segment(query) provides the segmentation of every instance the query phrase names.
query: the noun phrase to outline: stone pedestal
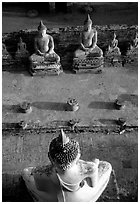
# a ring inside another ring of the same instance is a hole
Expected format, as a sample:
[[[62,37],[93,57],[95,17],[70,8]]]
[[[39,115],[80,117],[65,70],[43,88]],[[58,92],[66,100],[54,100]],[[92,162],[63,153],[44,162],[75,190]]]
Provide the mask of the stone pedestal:
[[[62,71],[63,73],[61,66],[61,64],[59,63],[52,63],[44,62],[40,63],[36,62],[31,62],[29,71],[32,76],[37,75],[53,74],[59,75]]]
[[[136,47],[132,47],[131,49],[127,51],[126,58],[126,63],[132,63],[137,64],[138,62],[138,47],[134,48]]]
[[[2,69],[4,70],[8,69],[6,68],[9,67],[13,66],[14,62],[15,62],[11,55],[9,54],[6,48],[6,46],[3,42],[2,47]]]
[[[105,60],[108,65],[116,66],[120,65],[120,64],[122,61],[121,57],[121,53],[118,47],[117,48],[117,49],[107,51],[105,55]]]
[[[104,58],[102,57],[92,57],[94,58],[84,59],[74,58],[73,61],[73,69],[76,73],[77,72],[84,70],[91,70],[99,68],[102,68],[104,63]]]

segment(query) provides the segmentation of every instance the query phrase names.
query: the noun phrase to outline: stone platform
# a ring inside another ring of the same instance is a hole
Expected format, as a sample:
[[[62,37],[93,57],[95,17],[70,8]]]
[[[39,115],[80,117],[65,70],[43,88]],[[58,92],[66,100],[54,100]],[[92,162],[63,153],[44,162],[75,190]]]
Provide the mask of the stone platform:
[[[74,58],[73,61],[73,71],[77,72],[75,73],[85,70],[89,70],[87,71],[92,70],[99,68],[102,68],[104,63],[104,58],[102,57],[95,57],[91,59],[82,59]]]
[[[63,72],[61,66],[61,64],[59,63],[43,63],[37,64],[39,63],[34,63],[29,70],[29,71],[32,76],[37,75],[53,74],[58,75],[62,72]]]

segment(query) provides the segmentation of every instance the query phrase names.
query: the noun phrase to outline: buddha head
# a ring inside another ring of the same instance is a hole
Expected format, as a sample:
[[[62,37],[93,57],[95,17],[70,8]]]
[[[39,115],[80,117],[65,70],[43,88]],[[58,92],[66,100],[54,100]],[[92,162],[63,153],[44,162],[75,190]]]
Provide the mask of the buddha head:
[[[46,33],[47,28],[45,28],[47,27],[43,24],[42,19],[39,24],[38,29],[39,34],[43,37]]]
[[[63,130],[61,129],[59,136],[53,139],[50,144],[49,149],[48,155],[51,162],[54,166],[59,168],[62,171],[64,171],[70,168],[75,162],[79,160],[80,156],[80,152],[79,143],[76,141],[67,137]]]
[[[116,38],[116,33],[114,31],[113,36],[113,38],[111,42],[111,45],[114,49],[118,44],[118,40]]]
[[[84,30],[90,30],[92,27],[92,21],[89,14],[88,13],[87,17],[84,22]]]
[[[116,39],[116,33],[114,31],[113,38],[114,39]]]
[[[136,47],[138,46],[138,33],[136,31],[135,36],[135,37],[133,41],[133,46]]]

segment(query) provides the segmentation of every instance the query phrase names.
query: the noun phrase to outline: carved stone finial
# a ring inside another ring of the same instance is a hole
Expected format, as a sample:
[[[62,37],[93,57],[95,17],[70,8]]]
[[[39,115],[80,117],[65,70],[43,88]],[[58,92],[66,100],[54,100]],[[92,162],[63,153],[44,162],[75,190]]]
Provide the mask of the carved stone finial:
[[[38,30],[46,30],[47,29],[45,25],[44,25],[42,20],[41,20],[38,27]]]

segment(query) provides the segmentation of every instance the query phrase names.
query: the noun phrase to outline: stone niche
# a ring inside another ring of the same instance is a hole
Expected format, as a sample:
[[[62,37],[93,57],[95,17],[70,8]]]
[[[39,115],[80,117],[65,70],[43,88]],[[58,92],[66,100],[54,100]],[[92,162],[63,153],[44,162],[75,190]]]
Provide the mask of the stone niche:
[[[57,28],[48,29],[48,33],[53,36],[55,45],[55,49],[56,53],[60,56],[61,60],[62,68],[65,70],[71,70],[73,58],[73,54],[75,50],[76,50],[78,46],[78,42],[80,35],[81,29],[82,31],[83,26],[79,26],[77,27],[67,27],[56,29]],[[107,25],[101,26],[95,25],[96,28],[98,32],[98,44],[99,46],[103,51],[105,53],[108,47],[108,45],[110,41],[110,39],[114,32],[116,33],[118,41],[118,46],[120,49],[122,56],[125,56],[127,52],[128,48],[134,37],[138,29],[138,25],[127,26],[129,25]],[[6,48],[10,55],[15,59],[15,54],[17,49],[17,45],[19,41],[20,36],[25,44],[26,42],[27,49],[30,55],[34,53],[34,49],[33,44],[35,35],[37,34],[37,30],[22,30],[18,32],[8,33],[3,34],[2,38],[2,42],[6,45]],[[14,66],[14,69],[20,69],[22,68],[19,66]],[[8,66],[3,68],[4,70],[8,69]],[[28,69],[27,68],[27,66],[26,66],[21,69]],[[15,62],[16,64],[16,59]]]

